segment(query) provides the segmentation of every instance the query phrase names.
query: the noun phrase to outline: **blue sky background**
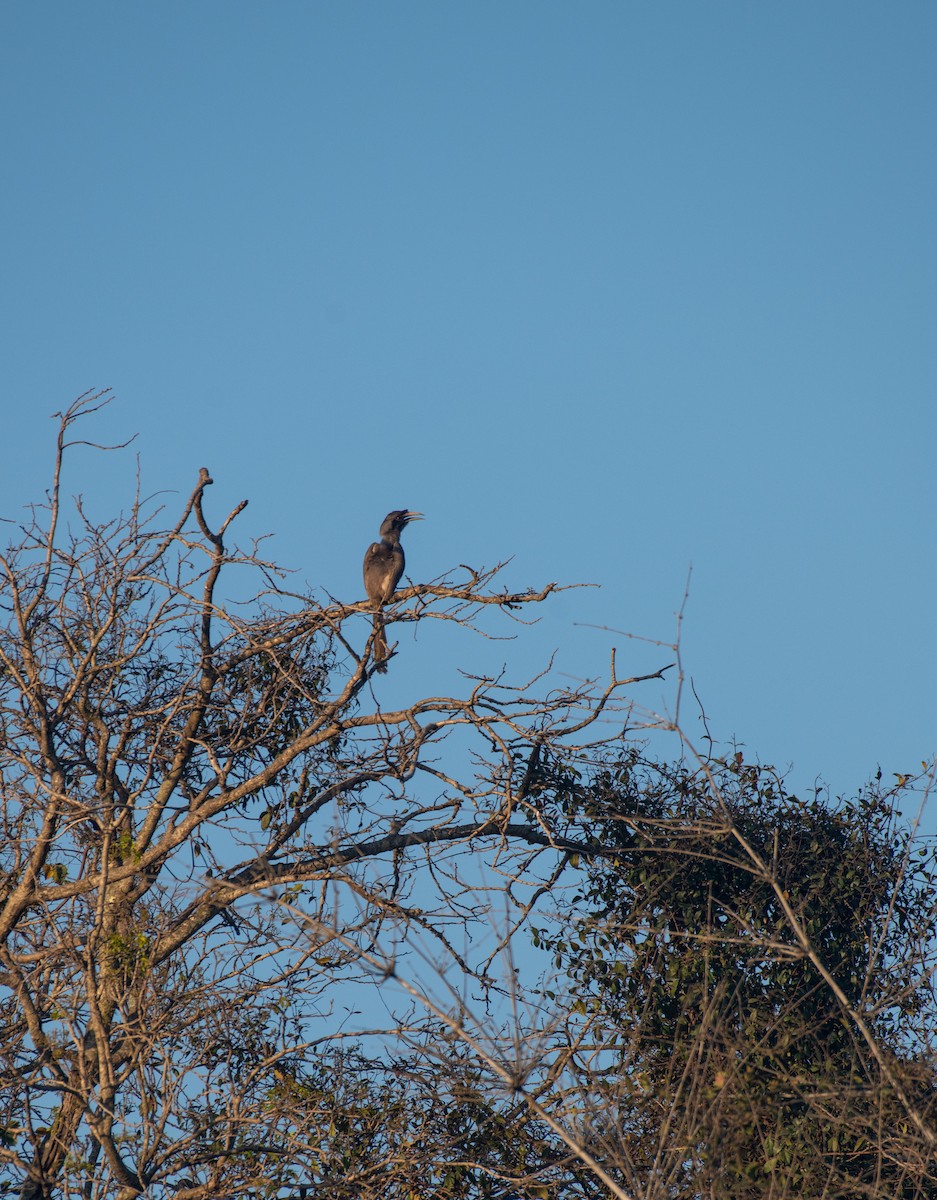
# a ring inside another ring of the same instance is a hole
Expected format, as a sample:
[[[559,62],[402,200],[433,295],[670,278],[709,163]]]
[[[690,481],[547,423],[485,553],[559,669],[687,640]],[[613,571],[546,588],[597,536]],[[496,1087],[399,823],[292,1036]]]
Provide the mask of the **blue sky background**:
[[[935,472],[937,421],[937,8],[931,3],[471,3],[162,3],[5,4],[0,11],[3,416],[7,449],[0,512],[10,516],[47,485],[54,413],[88,388],[112,386],[120,399],[92,429],[104,441],[138,431],[145,490],[189,492],[203,463],[213,472],[216,513],[248,496],[240,536],[275,533],[268,550],[304,580],[346,600],[361,597],[360,558],[388,508],[417,507],[430,518],[406,534],[410,575],[419,582],[462,562],[486,564],[514,556],[505,579],[518,589],[556,579],[602,586],[564,595],[517,644],[475,643],[435,624],[403,647],[385,686],[400,698],[455,687],[454,664],[474,669],[504,658],[520,678],[558,649],[557,669],[575,677],[601,674],[616,643],[620,670],[648,670],[670,660],[666,652],[591,625],[670,641],[692,563],[682,651],[717,737],[785,768],[802,789],[820,775],[835,793],[853,790],[875,770],[911,772],[937,751]],[[83,457],[65,481],[106,515],[130,496],[134,465]],[[673,693],[654,683],[638,696],[658,707]]]

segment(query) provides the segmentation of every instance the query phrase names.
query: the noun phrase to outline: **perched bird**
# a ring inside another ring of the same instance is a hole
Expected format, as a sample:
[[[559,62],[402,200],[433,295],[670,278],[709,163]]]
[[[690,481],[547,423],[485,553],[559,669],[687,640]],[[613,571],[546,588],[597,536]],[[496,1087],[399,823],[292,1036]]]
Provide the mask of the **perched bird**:
[[[375,609],[374,622],[374,660],[377,671],[387,671],[384,661],[388,656],[388,647],[385,634],[382,607],[390,601],[404,572],[405,558],[400,541],[401,532],[412,521],[423,519],[422,513],[406,510],[394,510],[387,515],[380,528],[381,540],[370,545],[364,557],[363,572],[365,590]]]

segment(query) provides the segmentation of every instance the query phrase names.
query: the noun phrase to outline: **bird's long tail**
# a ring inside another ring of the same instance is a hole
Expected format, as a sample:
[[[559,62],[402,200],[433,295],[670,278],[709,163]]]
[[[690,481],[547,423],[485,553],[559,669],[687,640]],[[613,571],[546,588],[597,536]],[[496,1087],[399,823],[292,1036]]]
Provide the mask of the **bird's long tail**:
[[[387,672],[386,660],[390,656],[385,632],[382,612],[378,611],[374,613],[373,622],[374,631],[373,644],[373,656],[375,669],[381,672]]]

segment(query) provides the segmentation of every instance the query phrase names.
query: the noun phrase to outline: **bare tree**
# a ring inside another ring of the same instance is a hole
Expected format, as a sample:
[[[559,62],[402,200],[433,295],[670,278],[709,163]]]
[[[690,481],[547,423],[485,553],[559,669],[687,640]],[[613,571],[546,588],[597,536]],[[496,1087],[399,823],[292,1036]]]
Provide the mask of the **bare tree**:
[[[287,592],[275,565],[230,541],[244,500],[219,521],[208,513],[206,468],[174,521],[138,494],[124,515],[93,521],[79,498],[66,516],[62,466],[80,444],[79,425],[109,401],[102,393],[83,396],[61,415],[51,489],[0,559],[0,785],[2,792],[0,931],[0,1088],[5,1116],[0,1153],[4,1185],[25,1200],[176,1195],[193,1199],[289,1194],[329,1158],[332,1195],[339,1196],[336,1110],[349,1083],[352,1058],[326,1058],[346,1033],[333,984],[375,974],[362,956],[381,946],[434,945],[440,966],[484,981],[484,971],[464,953],[464,928],[477,912],[477,887],[543,886],[566,851],[541,818],[536,793],[539,765],[620,732],[595,723],[628,679],[557,689],[466,675],[461,689],[385,710],[374,690],[370,601],[345,603]],[[388,625],[443,620],[469,626],[493,610],[516,622],[556,590],[514,592],[499,588],[497,567],[403,588],[385,614]],[[258,895],[296,902],[317,921],[315,938],[276,905],[253,902]],[[349,1165],[346,1175],[354,1195],[393,1195],[371,1163],[368,1187]],[[334,1095],[308,1072],[333,1063]]]
[[[285,574],[253,544],[232,540],[245,500],[213,519],[206,468],[175,516],[137,494],[124,514],[102,522],[63,498],[63,470],[108,394],[86,394],[60,416],[51,488],[0,556],[0,1193],[22,1197],[332,1200],[694,1200],[698,1197],[935,1196],[937,904],[934,849],[899,821],[896,804],[916,783],[867,790],[850,806],[797,800],[774,773],[735,756],[696,755],[673,717],[642,717],[681,738],[677,763],[654,763],[623,731],[638,718],[629,685],[664,674],[619,679],[613,655],[608,682],[557,687],[549,675],[513,687],[506,676],[461,675],[455,687],[385,709],[371,604],[287,590]],[[439,620],[488,634],[530,622],[557,586],[518,592],[502,588],[499,566],[403,587],[383,611],[386,627],[434,637]],[[519,955],[534,920],[534,940],[569,980],[527,978]]]

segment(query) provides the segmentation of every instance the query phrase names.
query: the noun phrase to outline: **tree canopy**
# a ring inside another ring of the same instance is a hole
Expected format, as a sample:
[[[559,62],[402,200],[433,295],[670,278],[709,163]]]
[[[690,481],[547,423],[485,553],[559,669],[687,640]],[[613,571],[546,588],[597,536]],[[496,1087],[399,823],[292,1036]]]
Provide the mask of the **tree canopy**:
[[[934,1194],[934,872],[932,850],[898,814],[899,799],[926,791],[933,773],[886,791],[877,782],[851,802],[798,801],[773,772],[734,756],[697,755],[674,720],[636,717],[640,686],[653,676],[621,677],[570,685],[468,672],[398,706],[384,707],[370,601],[291,591],[279,566],[235,537],[245,500],[214,517],[205,467],[175,514],[137,494],[124,512],[101,522],[63,494],[62,469],[109,396],[88,393],[61,415],[51,485],[0,557],[0,1095],[0,1193],[40,1198],[229,1197],[510,1200],[657,1197]],[[392,676],[394,630],[441,637],[440,623],[521,632],[559,585],[511,591],[498,565],[402,586],[385,612]],[[656,724],[677,738],[674,763],[655,762],[642,738]]]
[[[566,969],[590,1031],[584,1071],[600,1081],[598,1111],[617,1115],[612,1142],[636,1179],[654,1166],[680,1186],[723,1196],[794,1195],[934,1195],[933,1121],[937,1079],[933,1057],[935,872],[932,849],[910,858],[896,805],[904,787],[884,791],[876,780],[852,801],[799,800],[772,770],[745,762],[741,753],[703,765],[648,763],[633,749],[594,775],[582,798],[594,835],[611,852],[590,862],[573,906],[578,916],[562,930],[539,934]]]

